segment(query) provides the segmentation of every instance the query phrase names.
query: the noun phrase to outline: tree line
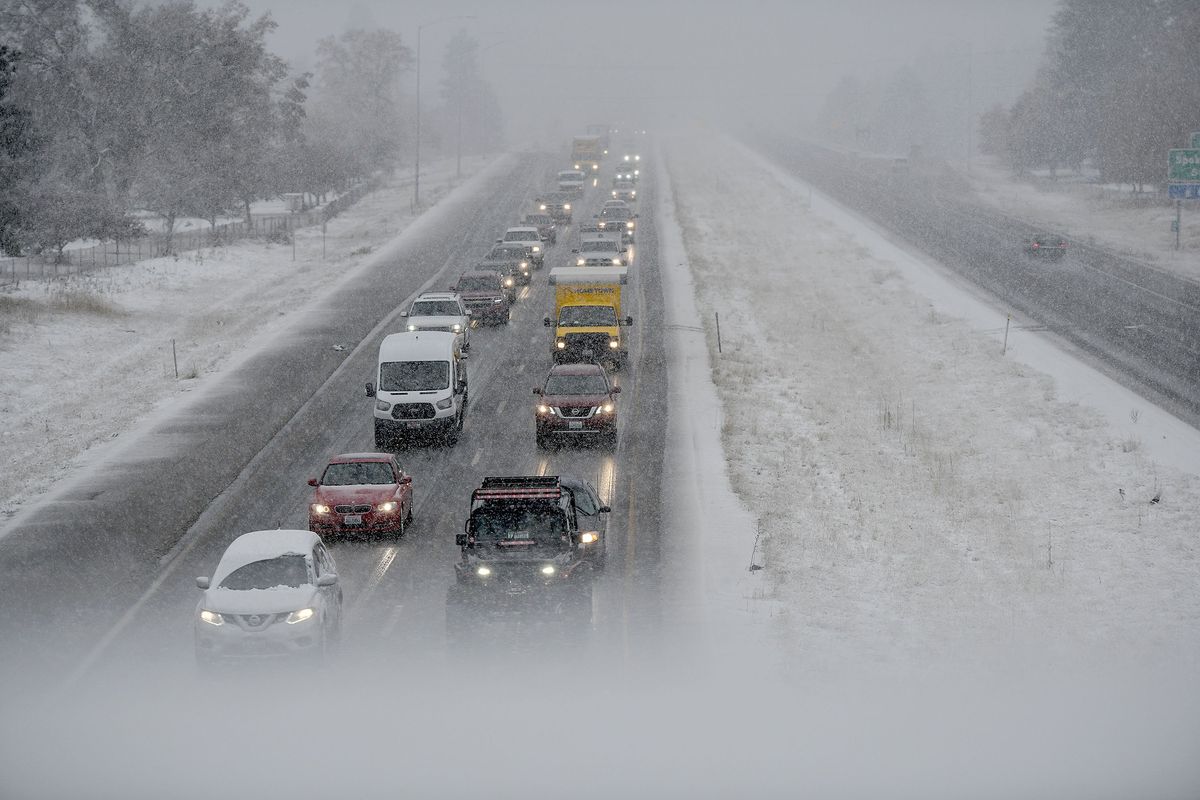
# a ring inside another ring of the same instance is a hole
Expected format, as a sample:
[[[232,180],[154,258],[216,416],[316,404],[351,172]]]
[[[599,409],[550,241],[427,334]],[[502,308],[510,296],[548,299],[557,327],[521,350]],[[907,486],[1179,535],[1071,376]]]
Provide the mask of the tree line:
[[[1096,168],[1102,181],[1133,184],[1138,189],[1165,182],[1167,150],[1187,146],[1189,133],[1200,130],[1200,4],[1192,0],[1062,0],[1049,31],[1043,62],[1033,82],[1011,107],[995,106],[980,116],[981,151],[1000,157],[1018,174],[1033,169],[1081,168],[1086,163]]]
[[[277,26],[269,15],[255,17],[237,0],[215,9],[199,9],[189,0],[140,5],[128,0],[0,0],[0,248],[8,255],[58,250],[78,238],[119,239],[142,234],[138,211],[162,217],[169,235],[179,217],[200,217],[215,226],[218,217],[239,214],[249,218],[252,202],[290,191],[321,196],[347,187],[380,170],[392,170],[413,147],[406,81],[415,64],[412,50],[391,30],[353,30],[318,41],[312,72],[296,73],[267,47],[266,38]],[[445,104],[427,133],[434,142],[446,141],[446,119],[467,117],[468,131],[491,130],[487,142],[476,136],[467,145],[481,148],[499,145],[499,110],[472,57],[442,85]],[[491,125],[480,124],[481,114],[493,116]],[[471,39],[457,43],[471,52]]]

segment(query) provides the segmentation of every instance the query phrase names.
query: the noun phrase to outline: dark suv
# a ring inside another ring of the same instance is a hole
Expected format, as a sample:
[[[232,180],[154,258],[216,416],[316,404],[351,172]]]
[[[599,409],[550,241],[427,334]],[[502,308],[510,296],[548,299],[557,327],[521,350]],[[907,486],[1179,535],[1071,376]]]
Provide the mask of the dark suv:
[[[463,273],[456,284],[449,289],[460,295],[464,304],[471,313],[471,317],[481,323],[502,324],[508,323],[511,317],[512,296],[511,291],[512,278],[503,278],[499,272],[491,270],[478,270]],[[510,285],[505,285],[506,279]]]
[[[1066,255],[1068,246],[1067,240],[1063,237],[1050,234],[1037,234],[1028,241],[1025,247],[1026,255],[1030,258],[1043,258],[1053,261],[1061,260]]]

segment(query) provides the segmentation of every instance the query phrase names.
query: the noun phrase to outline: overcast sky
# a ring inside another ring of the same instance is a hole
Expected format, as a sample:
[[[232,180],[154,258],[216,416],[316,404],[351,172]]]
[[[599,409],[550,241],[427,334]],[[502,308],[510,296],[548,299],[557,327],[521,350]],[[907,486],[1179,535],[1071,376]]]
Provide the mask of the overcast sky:
[[[298,69],[311,68],[315,41],[353,27],[384,27],[397,31],[415,49],[417,26],[422,24],[422,89],[435,97],[443,45],[456,30],[463,27],[481,43],[484,69],[510,113],[510,138],[518,146],[526,140],[558,141],[589,120],[654,126],[683,121],[707,124],[750,119],[788,125],[803,124],[843,73],[876,78],[920,57],[942,64],[947,81],[968,82],[979,109],[995,101],[1010,102],[1035,68],[1057,0],[757,0],[710,2],[656,0],[415,0],[406,3],[383,0],[245,0],[255,13],[269,11],[279,25],[272,47]],[[458,15],[474,15],[474,20],[446,19]]]

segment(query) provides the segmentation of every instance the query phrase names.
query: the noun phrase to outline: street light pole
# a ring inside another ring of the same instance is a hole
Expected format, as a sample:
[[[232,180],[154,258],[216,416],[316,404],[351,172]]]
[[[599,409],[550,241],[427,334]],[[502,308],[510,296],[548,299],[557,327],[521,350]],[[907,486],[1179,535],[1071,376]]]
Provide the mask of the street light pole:
[[[417,26],[416,67],[415,117],[416,128],[413,209],[418,209],[420,205],[419,191],[420,179],[421,118],[420,113],[421,83],[421,36],[424,28],[433,25],[448,21],[471,19],[476,19],[476,15],[460,15],[441,18]]]

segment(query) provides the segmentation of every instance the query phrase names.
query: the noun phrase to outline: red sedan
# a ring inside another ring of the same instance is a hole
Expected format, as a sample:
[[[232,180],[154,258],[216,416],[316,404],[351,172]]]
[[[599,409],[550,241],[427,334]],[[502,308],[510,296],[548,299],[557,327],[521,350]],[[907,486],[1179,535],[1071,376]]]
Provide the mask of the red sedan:
[[[362,536],[376,534],[402,535],[413,516],[412,478],[404,473],[393,455],[385,453],[349,453],[333,457],[320,478],[312,478],[307,483],[315,488],[309,508],[309,530],[325,536],[344,535]]]

